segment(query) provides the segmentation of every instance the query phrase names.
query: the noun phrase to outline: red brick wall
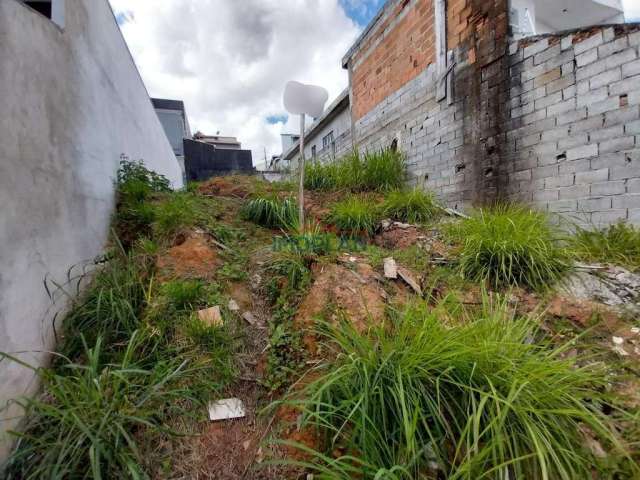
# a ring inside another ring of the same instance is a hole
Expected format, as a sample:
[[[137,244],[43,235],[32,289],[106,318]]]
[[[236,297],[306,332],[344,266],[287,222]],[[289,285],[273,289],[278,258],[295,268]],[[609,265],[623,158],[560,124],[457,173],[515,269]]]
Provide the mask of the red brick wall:
[[[352,110],[355,121],[361,118],[384,99],[421,73],[431,63],[435,62],[434,0],[399,0],[392,6],[391,14],[379,23],[358,49],[350,60],[352,67],[351,77],[352,93]],[[405,15],[391,30],[385,32],[400,15]],[[382,35],[386,36],[380,42]],[[372,48],[379,41],[378,45]]]

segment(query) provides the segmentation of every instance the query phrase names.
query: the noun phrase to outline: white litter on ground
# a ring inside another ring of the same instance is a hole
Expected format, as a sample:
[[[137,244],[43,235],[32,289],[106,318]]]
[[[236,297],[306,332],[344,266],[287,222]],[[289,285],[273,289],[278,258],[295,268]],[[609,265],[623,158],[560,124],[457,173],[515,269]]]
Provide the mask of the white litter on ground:
[[[215,401],[216,402],[210,402],[208,406],[210,420],[213,421],[226,420],[244,417],[246,414],[243,402],[237,398],[228,398]]]

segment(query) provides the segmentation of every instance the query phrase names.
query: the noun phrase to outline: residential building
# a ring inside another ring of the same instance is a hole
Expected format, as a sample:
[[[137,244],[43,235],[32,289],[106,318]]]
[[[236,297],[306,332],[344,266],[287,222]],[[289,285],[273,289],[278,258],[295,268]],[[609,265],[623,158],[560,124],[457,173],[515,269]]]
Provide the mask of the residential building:
[[[191,133],[187,115],[183,101],[178,100],[151,98],[153,105],[171,145],[178,161],[184,174],[184,147],[183,140],[186,138],[191,138]]]
[[[349,74],[352,143],[363,152],[396,145],[406,156],[410,183],[435,192],[446,205],[460,209],[501,200],[524,202],[553,213],[560,213],[583,225],[603,225],[622,220],[640,223],[640,101],[640,24],[606,24],[623,20],[620,0],[512,0],[388,0],[342,59]],[[317,135],[311,145],[319,144]]]
[[[225,136],[215,135],[206,135],[198,131],[193,137],[194,140],[212,145],[219,149],[234,149],[241,150],[241,144],[236,137]]]
[[[345,89],[327,108],[322,116],[314,121],[305,131],[304,146],[305,159],[312,161],[330,161],[350,151],[353,147],[351,136],[351,119],[349,90]],[[299,155],[299,138],[282,153],[282,163],[293,169],[297,166]]]
[[[0,200],[4,212],[0,219],[0,351],[14,354],[35,367],[47,364],[55,343],[54,327],[69,304],[68,299],[85,267],[104,250],[108,236],[115,200],[114,180],[121,159],[143,160],[149,168],[167,176],[175,187],[183,187],[182,176],[178,163],[131,56],[107,0],[65,0],[37,1],[0,0],[0,94],[4,112],[0,119]],[[8,452],[11,442],[5,431],[18,428],[22,411],[14,399],[37,392],[39,387],[35,372],[5,359],[0,365],[0,461]],[[46,280],[51,298],[43,286]]]

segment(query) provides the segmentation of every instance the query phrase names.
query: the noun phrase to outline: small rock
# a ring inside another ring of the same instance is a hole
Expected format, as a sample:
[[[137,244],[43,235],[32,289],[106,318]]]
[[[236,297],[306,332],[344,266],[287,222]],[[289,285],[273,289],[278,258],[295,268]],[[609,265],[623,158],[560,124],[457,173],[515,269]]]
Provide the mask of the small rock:
[[[420,285],[409,271],[403,267],[398,267],[397,272],[400,277],[420,296],[422,296],[422,291]]]
[[[612,339],[614,344],[617,345],[621,345],[624,343],[624,339],[621,337],[613,336]]]
[[[408,229],[413,227],[415,226],[410,224],[399,222],[394,222],[393,225],[393,227],[401,229]]]
[[[236,301],[232,299],[230,299],[228,303],[228,309],[233,312],[237,312],[241,309],[240,308]]]
[[[398,275],[397,265],[395,261],[392,257],[384,258],[384,277],[392,279],[397,279]]]
[[[636,327],[633,327],[632,326],[631,331],[634,335],[636,335],[640,334],[640,328]]]
[[[206,309],[200,310],[197,312],[199,320],[201,321],[209,326],[223,326],[223,321],[220,308],[219,306],[215,306]]]
[[[229,398],[223,399],[208,404],[209,417],[211,421],[225,420],[244,417],[246,414],[243,402],[237,398]]]
[[[248,439],[247,441],[243,442],[243,447],[245,451],[249,449],[251,443]]]
[[[258,324],[258,319],[250,312],[245,312],[242,316],[242,318],[250,324],[250,325],[255,326]]]
[[[262,280],[261,276],[260,275],[256,273],[251,278],[251,288],[254,290],[258,290],[260,287]]]
[[[624,348],[618,345],[617,345],[613,347],[613,351],[619,355],[622,356],[628,356],[629,354]]]

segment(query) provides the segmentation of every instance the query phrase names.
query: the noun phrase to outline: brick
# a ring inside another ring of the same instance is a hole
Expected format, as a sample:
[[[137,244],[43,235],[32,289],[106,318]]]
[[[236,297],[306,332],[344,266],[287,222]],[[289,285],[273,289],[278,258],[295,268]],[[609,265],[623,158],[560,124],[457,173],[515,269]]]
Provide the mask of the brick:
[[[546,85],[546,92],[548,96],[560,90],[562,90],[575,84],[575,74],[568,74],[554,81],[550,82]]]
[[[610,209],[612,205],[612,198],[616,197],[601,197],[597,198],[591,198],[578,201],[578,211],[589,212],[600,211]]]
[[[640,32],[636,32],[628,35],[629,46],[636,46],[640,45]]]
[[[526,70],[522,72],[521,77],[521,81],[523,84],[528,81],[536,78],[544,74],[546,70],[544,64],[541,64]],[[523,89],[526,89],[527,87],[523,85]],[[533,88],[533,83],[530,87]]]
[[[589,139],[588,134],[584,133],[577,133],[562,139],[558,143],[558,148],[561,150],[565,150],[572,149],[586,145],[589,143]]]
[[[611,69],[622,65],[631,62],[637,58],[637,53],[635,48],[630,48],[619,53],[608,56],[605,60],[607,69]]]
[[[541,134],[540,133],[536,133],[536,134],[526,136],[522,138],[517,141],[517,147],[520,148],[524,148],[535,145],[535,144],[540,143],[541,138]]]
[[[532,176],[531,175],[531,170],[522,170],[524,171],[516,172],[514,173],[509,175],[510,182],[511,181],[524,181],[531,180]]]
[[[560,78],[561,74],[560,66],[554,69],[545,73],[534,78],[534,87],[537,88],[545,85]]]
[[[617,125],[612,127],[602,129],[598,129],[594,130],[589,133],[589,142],[595,143],[609,140],[615,138],[624,136],[624,125]],[[596,120],[600,120],[598,117]]]
[[[637,120],[632,122],[628,123],[624,126],[624,130],[626,134],[630,134],[633,135],[640,134],[640,120]]]
[[[576,56],[576,63],[578,67],[583,67],[594,62],[598,59],[598,50],[594,48]]]
[[[575,184],[578,185],[588,184],[606,181],[609,179],[609,168],[604,168],[602,169],[576,173],[575,178]]]
[[[577,200],[560,200],[558,201],[553,201],[548,203],[548,208],[550,212],[562,213],[563,212],[572,212],[576,211],[577,205]]]
[[[574,49],[575,54],[578,55],[590,49],[600,46],[603,42],[603,36],[601,31],[600,31],[593,35],[587,39],[575,44]]]
[[[569,35],[564,37],[561,39],[561,50],[566,50],[572,47],[573,45],[573,35]]]
[[[628,47],[628,40],[626,36],[623,36],[614,41],[606,43],[597,48],[598,54],[600,58],[604,58],[609,56],[622,51]]]
[[[613,97],[587,106],[588,115],[591,116],[595,115],[599,115],[606,112],[615,110],[620,107],[620,101],[618,97]]]
[[[629,165],[614,167],[610,169],[610,180],[616,180],[636,178],[640,177],[640,164],[629,164]]]
[[[607,127],[621,123],[627,123],[635,120],[640,118],[640,107],[636,106],[629,106],[627,107],[618,109],[618,110],[607,112],[604,116],[604,127]]]
[[[628,101],[629,105],[639,105],[640,103],[640,92],[631,92],[628,96]]]
[[[640,178],[633,178],[625,181],[621,181],[619,182],[625,185],[627,194],[628,193],[640,193]]]
[[[559,195],[558,190],[542,190],[538,191],[533,191],[533,201],[554,201],[559,199]]]
[[[571,98],[571,99],[558,103],[547,108],[547,116],[551,117],[568,112],[576,108],[576,98]]]
[[[626,194],[613,197],[613,208],[616,209],[627,208],[636,209],[640,208],[640,194]]]
[[[568,136],[569,132],[569,128],[567,126],[563,127],[560,127],[542,132],[542,139],[541,137],[542,142],[546,142],[557,141],[564,138]]]
[[[549,45],[549,39],[543,39],[530,45],[524,48],[524,57],[525,59],[534,55],[547,49]]]
[[[586,119],[575,122],[571,124],[569,130],[571,135],[583,132],[589,132],[598,129],[602,128],[603,124],[603,117],[594,116]]]
[[[640,223],[640,209],[629,209],[627,218],[628,222],[635,224],[636,224]]]
[[[615,31],[613,27],[610,27],[603,30],[603,40],[605,43],[610,42],[615,39]],[[626,41],[626,37],[624,37],[625,39]]]
[[[543,97],[546,95],[546,89],[543,87],[538,88],[522,94],[520,97],[522,104],[525,104],[534,101]]]
[[[626,77],[634,76],[640,74],[640,60],[635,60],[637,61],[630,62],[626,64],[622,65],[622,74],[623,78],[628,78]]]
[[[617,221],[626,219],[627,210],[606,210],[608,211],[593,212],[591,215],[591,224],[598,228],[602,227],[602,226],[617,222]]]
[[[599,146],[599,150],[601,154],[612,152],[616,152],[634,148],[635,142],[635,137],[631,136],[627,136],[601,142],[600,142]]]
[[[561,200],[570,199],[579,199],[588,198],[590,194],[590,190],[588,185],[575,185],[566,187],[560,189],[559,193],[559,197]]]
[[[625,182],[623,181],[607,181],[605,182],[593,183],[590,187],[590,192],[592,196],[601,196],[616,195],[625,193],[626,189]]]
[[[576,85],[577,94],[582,95],[589,93],[590,89],[589,83],[589,79],[585,79],[577,82]]]
[[[590,81],[590,89],[596,89],[610,84],[622,80],[622,69],[618,67],[618,68],[611,70],[606,71],[591,78]]]
[[[590,157],[598,155],[598,145],[592,144],[593,145],[588,145],[571,149],[567,151],[566,155],[567,155],[567,161]]]
[[[564,100],[568,100],[574,98],[577,94],[577,90],[575,85],[572,85],[562,90],[563,98]]]
[[[545,166],[539,167],[532,169],[532,180],[538,180],[557,176],[559,170],[557,165],[549,165]]]
[[[568,124],[579,120],[587,118],[587,111],[585,106],[583,108],[572,111],[567,111],[566,113],[562,114],[557,117],[557,124],[560,125]],[[575,100],[574,103],[575,106]]]
[[[534,65],[540,64],[545,62],[557,56],[561,53],[561,46],[558,44],[553,46],[542,51],[534,56]]]
[[[572,174],[559,175],[553,177],[545,178],[545,188],[550,189],[548,188],[553,188],[566,187],[574,185],[574,180],[575,176],[572,172]]]
[[[618,95],[631,92],[632,91],[640,91],[640,75],[636,76],[630,77],[618,82],[612,83],[610,86],[610,96]]]
[[[559,164],[559,174],[561,175],[586,171],[590,171],[590,163],[589,159],[578,159],[580,160],[566,161]]]
[[[557,92],[555,93],[541,98],[535,101],[535,108],[536,110],[540,109],[545,108],[550,105],[558,103],[562,101],[562,92]]]
[[[598,74],[603,72],[607,70],[607,66],[606,59],[602,59],[581,68],[576,69],[576,78],[578,81],[587,79]]]
[[[577,107],[588,106],[604,100],[608,98],[608,90],[606,86],[600,88],[596,90],[592,90],[588,93],[584,94],[579,94],[577,97]]]

